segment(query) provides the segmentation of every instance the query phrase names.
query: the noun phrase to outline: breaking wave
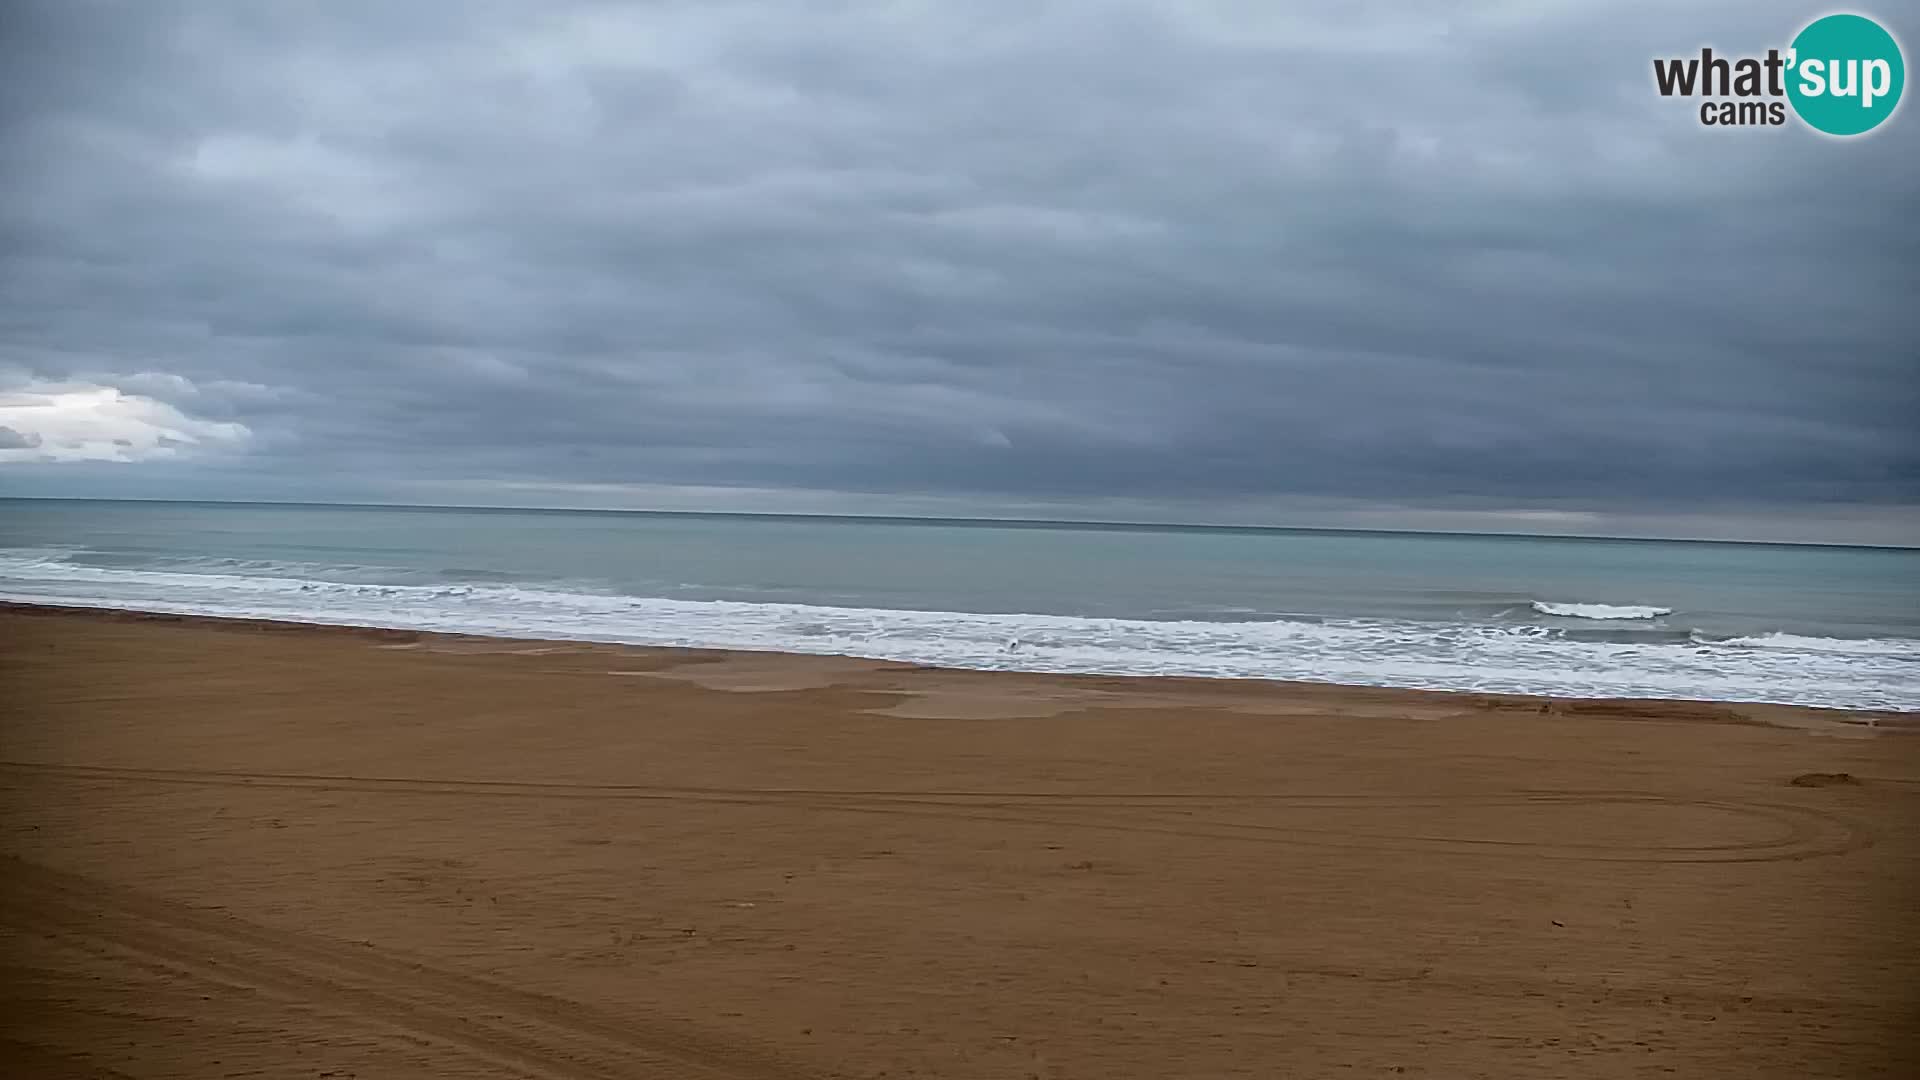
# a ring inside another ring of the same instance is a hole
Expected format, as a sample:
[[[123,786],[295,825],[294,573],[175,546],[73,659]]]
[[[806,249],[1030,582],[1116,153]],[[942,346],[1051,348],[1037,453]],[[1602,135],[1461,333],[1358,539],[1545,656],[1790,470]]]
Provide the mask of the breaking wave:
[[[1759,635],[1712,638],[1696,633],[1689,636],[1698,644],[1725,647],[1828,653],[1847,655],[1905,657],[1920,660],[1920,641],[1889,639],[1847,639],[1774,632]]]
[[[1650,619],[1672,614],[1671,608],[1653,606],[1533,601],[1530,607],[1536,612],[1552,616],[1597,620]]]

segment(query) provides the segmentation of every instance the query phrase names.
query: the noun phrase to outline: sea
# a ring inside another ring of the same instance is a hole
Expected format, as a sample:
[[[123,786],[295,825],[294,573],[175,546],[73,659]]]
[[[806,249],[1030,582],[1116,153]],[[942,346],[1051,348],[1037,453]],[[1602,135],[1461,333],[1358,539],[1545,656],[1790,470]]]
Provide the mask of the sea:
[[[549,510],[0,499],[0,600],[549,639],[862,656],[968,669],[1276,679],[1408,688],[1788,703],[1851,709],[1920,710],[1920,549],[1220,527]]]

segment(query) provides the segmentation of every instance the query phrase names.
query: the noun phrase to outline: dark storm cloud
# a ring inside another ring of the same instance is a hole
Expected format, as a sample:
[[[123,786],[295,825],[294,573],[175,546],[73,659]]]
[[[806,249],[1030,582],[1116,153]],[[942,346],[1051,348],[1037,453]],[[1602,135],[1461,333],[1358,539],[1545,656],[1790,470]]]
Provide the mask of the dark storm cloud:
[[[0,368],[15,385],[104,385],[252,433],[213,452],[111,473],[152,493],[526,501],[534,494],[688,491],[817,492],[1092,505],[1342,498],[1395,507],[1696,510],[1705,505],[1912,504],[1920,494],[1917,142],[1911,107],[1868,139],[1829,142],[1801,129],[1712,131],[1650,89],[1652,56],[1781,46],[1813,9],[1738,3],[1674,14],[1661,5],[1245,5],[1089,2],[1058,4],[24,4],[6,15],[0,117]],[[71,462],[9,467],[9,488],[81,493],[106,473]]]

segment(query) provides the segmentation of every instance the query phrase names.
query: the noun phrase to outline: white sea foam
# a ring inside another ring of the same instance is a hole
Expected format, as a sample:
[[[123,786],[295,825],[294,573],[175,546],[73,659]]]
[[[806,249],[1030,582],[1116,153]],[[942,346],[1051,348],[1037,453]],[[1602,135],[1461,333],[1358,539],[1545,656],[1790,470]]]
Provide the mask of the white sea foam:
[[[1913,641],[1848,642],[1848,651],[1796,644],[1792,634],[1724,642],[1576,640],[1535,625],[1352,619],[1241,621],[1110,619],[1038,614],[997,614],[649,598],[580,589],[492,584],[372,584],[287,576],[106,568],[77,564],[61,552],[0,553],[0,600],[567,640],[854,655],[954,667],[1132,675],[1244,677],[1439,689],[1540,693],[1584,697],[1615,696],[1767,701],[1853,708],[1920,709],[1920,670]]]
[[[1672,614],[1672,608],[1638,605],[1611,605],[1607,604],[1535,601],[1531,605],[1532,610],[1546,615],[1594,620],[1628,620],[1649,619]]]

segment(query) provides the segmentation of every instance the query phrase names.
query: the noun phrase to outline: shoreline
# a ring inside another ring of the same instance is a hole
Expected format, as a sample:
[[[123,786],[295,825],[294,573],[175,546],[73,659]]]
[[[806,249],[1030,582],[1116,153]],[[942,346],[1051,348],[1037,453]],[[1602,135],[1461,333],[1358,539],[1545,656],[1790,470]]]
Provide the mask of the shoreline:
[[[1908,1074],[1920,1067],[1913,1017],[1920,959],[1920,741],[1806,708],[1538,698],[1210,679],[1039,675],[942,669],[841,657],[651,648],[56,608],[0,609],[0,986],[0,1069],[56,1080],[243,1074],[511,1078],[1110,1077],[1120,1080],[1282,1075],[1839,1077]]]
[[[40,618],[70,618],[125,622],[188,623],[240,631],[333,633],[397,642],[433,640],[512,643],[621,650],[653,655],[768,657],[796,663],[850,661],[901,670],[945,673],[957,676],[1046,680],[1124,680],[1150,690],[1157,684],[1183,688],[1214,685],[1241,691],[1350,692],[1367,696],[1400,695],[1456,702],[1466,708],[1600,715],[1636,713],[1719,722],[1757,722],[1795,728],[1840,725],[1882,733],[1920,733],[1920,710],[1906,711],[1695,698],[1593,697],[1488,691],[1435,689],[1230,676],[1053,672],[952,667],[846,654],[685,646],[640,645],[580,638],[551,638],[423,630],[357,624],[210,615],[84,605],[70,605],[0,600],[0,613]]]

